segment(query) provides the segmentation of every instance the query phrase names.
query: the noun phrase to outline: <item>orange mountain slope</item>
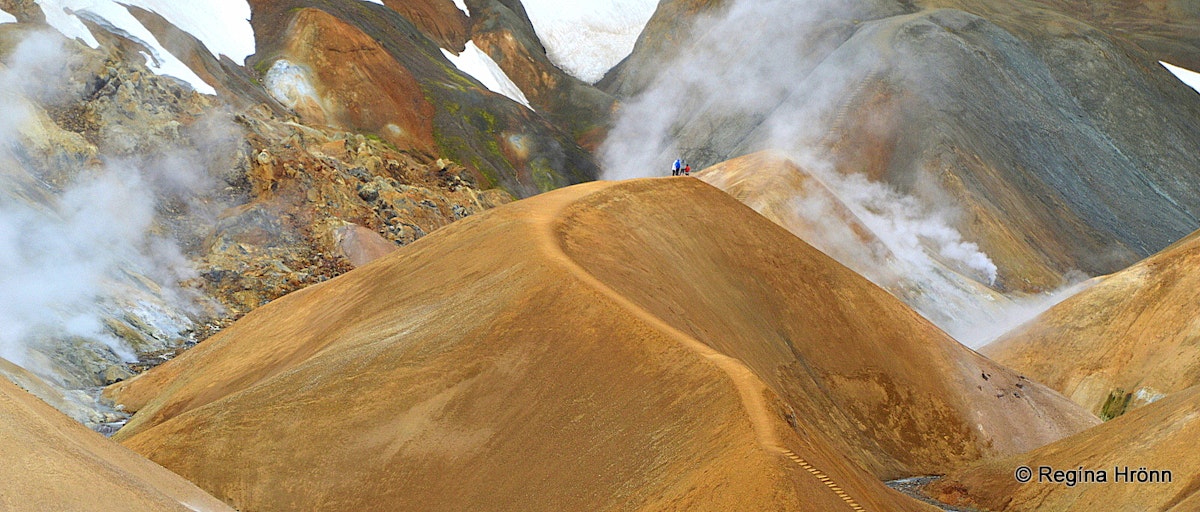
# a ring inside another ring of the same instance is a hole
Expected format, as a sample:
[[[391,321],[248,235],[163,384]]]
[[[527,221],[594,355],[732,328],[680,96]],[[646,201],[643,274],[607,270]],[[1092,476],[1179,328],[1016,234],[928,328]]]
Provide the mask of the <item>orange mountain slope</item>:
[[[1097,284],[1045,312],[1034,320],[982,349],[990,356],[1062,392],[1095,413],[1111,417],[1167,394],[1200,384],[1200,318],[1195,310],[1200,298],[1200,277],[1195,270],[1200,267],[1200,238],[1194,235],[1125,270],[1097,280]]]
[[[665,179],[573,186],[464,219],[374,263],[266,305],[168,364],[109,390],[129,408],[140,410],[116,438],[244,510],[334,509],[499,510],[664,509],[923,510],[928,508],[882,486],[877,477],[927,472],[1034,448],[1091,425],[1096,420],[1062,397],[963,348],[878,288],[731,198],[696,179]]]
[[[17,387],[4,377],[0,377],[0,452],[5,463],[0,466],[0,510],[11,511],[81,510],[98,511],[225,511],[230,509],[192,484],[137,454],[93,432],[54,409],[33,395]],[[0,359],[0,372],[10,375],[21,370]],[[24,374],[31,381],[37,381],[35,376]]]
[[[1200,473],[1200,457],[1194,447],[1200,432],[1200,388],[1191,388],[1101,425],[1026,454],[989,462],[952,474],[930,486],[927,492],[946,502],[1001,511],[1046,510],[1166,510],[1179,512],[1197,510],[1200,500],[1194,475]],[[1076,485],[1068,487],[1066,473],[1055,484],[1052,471],[1047,477],[1039,477],[1040,466],[1066,471],[1075,470]],[[1030,483],[1020,484],[1014,477],[1016,467],[1029,466],[1033,472]],[[1130,482],[1125,468],[1136,471],[1144,468],[1148,473],[1132,474],[1141,481]],[[1101,471],[1105,474],[1103,483],[1096,473]],[[1079,468],[1093,472],[1084,474]],[[1162,471],[1170,471],[1169,478]]]
[[[685,179],[662,185],[630,185],[584,198],[569,210],[563,228],[566,253],[617,292],[686,334],[744,363],[779,395],[801,421],[820,431],[840,433],[863,464],[879,477],[934,472],[977,457],[1024,451],[1093,423],[1095,419],[1064,403],[1064,398],[966,349],[877,286],[710,187]]]

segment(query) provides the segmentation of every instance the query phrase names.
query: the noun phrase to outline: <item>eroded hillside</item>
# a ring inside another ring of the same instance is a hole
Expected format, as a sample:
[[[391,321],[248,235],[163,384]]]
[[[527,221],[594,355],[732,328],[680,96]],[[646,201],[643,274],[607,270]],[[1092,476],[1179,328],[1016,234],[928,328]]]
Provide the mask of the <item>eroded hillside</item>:
[[[314,502],[325,508],[355,508],[368,503],[415,509],[501,508],[518,510],[592,507],[598,498],[603,508],[792,508],[845,506],[842,496],[871,509],[921,509],[876,479],[933,472],[994,455],[1021,452],[1085,428],[1096,420],[1066,399],[963,348],[883,291],[715,189],[693,179],[578,185],[462,220],[366,267],[272,303],[177,358],[109,391],[137,415],[115,438],[241,508],[292,509]],[[462,486],[488,491],[462,494]]]

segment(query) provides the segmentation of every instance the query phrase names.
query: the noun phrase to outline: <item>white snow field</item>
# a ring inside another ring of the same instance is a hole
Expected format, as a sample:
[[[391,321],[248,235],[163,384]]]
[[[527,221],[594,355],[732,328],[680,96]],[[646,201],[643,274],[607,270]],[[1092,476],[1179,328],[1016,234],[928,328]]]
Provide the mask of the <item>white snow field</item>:
[[[157,73],[178,78],[190,84],[199,92],[215,95],[215,90],[202,80],[181,61],[166,50],[151,33],[134,18],[122,4],[139,7],[156,13],[180,29],[197,37],[214,56],[224,55],[240,63],[256,51],[253,32],[249,23],[250,9],[246,0],[207,0],[203,2],[168,0],[123,0],[119,3],[112,0],[37,0],[49,24],[67,37],[80,39],[91,47],[98,47],[98,42],[80,19],[87,19],[137,39],[150,49],[152,55],[147,56],[147,64]]]
[[[1181,81],[1198,92],[1200,92],[1200,73],[1173,65],[1163,61],[1158,62],[1173,74]]]
[[[578,1],[548,0],[523,0],[523,4],[539,38],[545,47],[551,61],[572,76],[589,83],[596,83],[612,68],[631,53],[638,38],[657,7],[658,0],[598,0]]]
[[[470,18],[470,13],[469,8],[465,4],[465,0],[453,0],[453,2],[457,8],[461,10],[465,14]]]
[[[16,23],[17,19],[12,15],[0,9],[0,24],[9,23]]]
[[[466,43],[466,48],[461,54],[456,55],[446,49],[442,49],[443,54],[460,70],[480,81],[488,90],[505,96],[533,110],[523,92],[507,75],[494,60],[479,48],[473,40]]]

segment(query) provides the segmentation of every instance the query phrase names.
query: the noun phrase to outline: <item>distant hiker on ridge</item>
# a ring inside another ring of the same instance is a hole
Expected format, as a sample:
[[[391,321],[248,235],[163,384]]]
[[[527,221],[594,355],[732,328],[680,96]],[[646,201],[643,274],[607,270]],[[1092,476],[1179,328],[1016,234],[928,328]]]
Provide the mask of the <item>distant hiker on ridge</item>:
[[[676,159],[673,164],[672,172],[672,176],[679,176],[683,165],[681,159]]]
[[[691,169],[690,164],[685,164],[685,166],[683,170],[685,176],[690,176],[690,171]]]

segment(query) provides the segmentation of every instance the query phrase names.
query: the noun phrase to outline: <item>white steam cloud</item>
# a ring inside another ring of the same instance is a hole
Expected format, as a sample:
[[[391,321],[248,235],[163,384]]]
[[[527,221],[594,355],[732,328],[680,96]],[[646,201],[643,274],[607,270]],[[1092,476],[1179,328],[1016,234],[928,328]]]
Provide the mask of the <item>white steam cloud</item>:
[[[964,241],[960,233],[948,224],[946,212],[933,210],[911,196],[901,194],[885,184],[870,181],[860,173],[844,176],[827,172],[825,179],[835,192],[899,260],[912,264],[924,272],[933,272],[939,260],[957,265],[957,270],[993,286],[997,276],[997,265],[973,243]]]
[[[993,332],[998,326],[1012,326],[1062,298],[1057,294],[1029,298],[1002,295],[994,289],[999,270],[991,258],[953,226],[960,210],[932,179],[918,184],[920,199],[856,172],[839,169],[820,152],[872,80],[893,65],[885,51],[855,54],[845,42],[855,37],[873,37],[877,28],[869,20],[904,14],[899,2],[855,2],[832,0],[737,0],[718,13],[699,19],[688,31],[692,35],[674,59],[663,64],[661,71],[645,90],[625,102],[599,154],[606,180],[666,175],[675,157],[687,158],[695,169],[761,150],[782,152],[827,186],[833,197],[797,192],[794,214],[806,220],[803,236],[814,245],[890,291],[964,343],[977,347],[1000,333]],[[847,225],[829,221],[837,216],[833,202],[849,210],[875,239],[866,242]]]
[[[29,346],[65,337],[81,337],[101,341],[126,362],[135,359],[132,350],[105,331],[103,304],[108,282],[126,268],[152,268],[153,255],[147,253],[153,245],[148,233],[153,217],[152,198],[147,197],[137,175],[130,171],[109,170],[71,186],[51,208],[42,208],[5,197],[0,205],[0,290],[5,290],[0,297],[0,356],[22,366],[29,364]]]
[[[112,320],[134,318],[153,335],[178,336],[191,324],[187,316],[194,306],[195,294],[176,284],[195,275],[187,259],[156,223],[156,209],[162,198],[177,198],[212,186],[206,169],[185,152],[165,148],[154,155],[128,155],[119,159],[63,164],[65,168],[41,169],[29,163],[36,148],[76,144],[62,152],[97,150],[77,135],[60,129],[38,106],[79,101],[60,90],[77,55],[64,45],[73,45],[56,34],[32,33],[6,57],[0,71],[0,207],[0,356],[64,387],[79,387],[77,376],[95,372],[99,367],[79,362],[85,353],[98,354],[99,361],[135,361],[135,349],[114,334]],[[61,162],[75,162],[79,159],[57,159]]]

